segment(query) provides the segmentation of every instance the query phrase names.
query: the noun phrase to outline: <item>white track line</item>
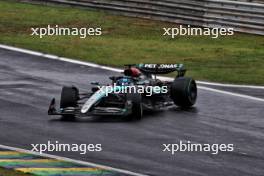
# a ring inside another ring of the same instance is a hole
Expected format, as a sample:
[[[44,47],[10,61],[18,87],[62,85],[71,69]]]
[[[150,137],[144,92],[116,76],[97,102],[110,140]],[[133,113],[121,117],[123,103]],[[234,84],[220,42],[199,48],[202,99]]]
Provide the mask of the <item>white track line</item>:
[[[34,155],[50,158],[60,160],[77,164],[79,164],[90,167],[95,167],[100,168],[106,170],[115,172],[129,175],[134,176],[149,176],[147,175],[141,174],[129,171],[123,169],[119,169],[107,166],[102,165],[89,162],[82,161],[68,158],[54,155],[42,153],[42,154],[28,150],[23,149],[14,147],[12,147],[4,145],[0,145],[0,148],[3,149],[15,151],[23,153],[33,154]]]
[[[100,68],[106,70],[117,72],[122,72],[122,70],[120,69],[115,68],[106,66],[103,66],[89,62],[86,62],[57,56],[34,51],[26,49],[23,49],[15,47],[4,45],[0,44],[0,48],[1,48],[13,51],[20,52],[32,55],[39,56],[51,59],[63,61],[71,63],[83,65],[96,68]],[[202,86],[198,86],[198,88],[205,90],[223,94],[239,97],[248,99],[256,101],[259,101],[263,102],[264,100],[264,99],[246,95],[229,92]],[[201,81],[197,81],[197,83],[201,84],[210,85],[220,86],[229,87],[252,88],[255,89],[264,89],[264,87],[262,86],[241,85],[226,84],[216,83],[205,82]],[[158,77],[164,80],[172,80],[172,78],[164,77]]]
[[[96,68],[99,68],[111,71],[118,72],[122,72],[122,70],[120,69],[104,66],[99,65],[94,63],[81,61],[68,58],[56,56],[57,55],[52,55],[39,52],[33,51],[31,50],[18,48],[10,46],[0,44],[0,48],[23,53],[32,55],[37,56],[43,57],[51,59],[63,61],[76,64],[83,65]]]
[[[259,86],[247,85],[243,85],[229,84],[217,83],[202,81],[195,81],[199,84],[210,85],[216,86],[227,87],[239,88],[243,88],[258,89],[264,89],[264,86]]]

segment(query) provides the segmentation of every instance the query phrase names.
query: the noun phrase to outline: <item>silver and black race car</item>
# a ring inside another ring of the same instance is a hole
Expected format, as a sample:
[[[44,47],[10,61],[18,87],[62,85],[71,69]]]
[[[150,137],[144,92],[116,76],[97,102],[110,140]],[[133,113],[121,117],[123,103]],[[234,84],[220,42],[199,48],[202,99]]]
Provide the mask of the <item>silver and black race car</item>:
[[[176,105],[183,108],[189,108],[195,104],[197,97],[197,88],[195,80],[189,77],[185,77],[186,70],[183,64],[140,64],[134,65],[125,65],[125,68],[121,76],[110,76],[111,84],[107,85],[101,85],[97,82],[92,82],[92,89],[88,92],[80,93],[77,87],[73,86],[65,87],[62,88],[60,104],[60,109],[57,110],[55,106],[55,98],[53,98],[50,104],[48,112],[49,115],[61,115],[63,119],[71,120],[78,116],[118,116],[125,117],[132,120],[139,120],[142,118],[144,110],[151,110],[164,109]],[[157,78],[157,75],[170,73],[177,71],[177,75],[173,81],[163,81]]]

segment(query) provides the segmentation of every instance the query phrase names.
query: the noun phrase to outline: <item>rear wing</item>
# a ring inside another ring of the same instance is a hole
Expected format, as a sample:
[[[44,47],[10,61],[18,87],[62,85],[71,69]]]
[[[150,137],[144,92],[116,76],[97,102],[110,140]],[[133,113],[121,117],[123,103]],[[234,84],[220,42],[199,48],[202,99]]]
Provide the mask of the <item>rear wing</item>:
[[[183,64],[139,64],[135,66],[142,72],[146,74],[167,74],[176,71],[178,72],[177,77],[185,76],[186,70]]]

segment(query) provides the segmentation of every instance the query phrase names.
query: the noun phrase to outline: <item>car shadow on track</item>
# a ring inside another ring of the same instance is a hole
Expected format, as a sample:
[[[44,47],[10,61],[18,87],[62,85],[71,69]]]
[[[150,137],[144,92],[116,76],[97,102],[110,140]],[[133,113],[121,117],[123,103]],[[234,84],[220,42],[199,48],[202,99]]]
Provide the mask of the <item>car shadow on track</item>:
[[[197,113],[200,112],[197,110],[199,109],[195,107],[185,108],[178,107],[174,107],[169,109],[170,111],[181,112]]]
[[[59,118],[48,120],[51,122],[62,122],[69,123],[73,122],[78,123],[136,123],[141,121],[147,118],[159,117],[160,112],[146,112],[145,114],[144,112],[144,117],[140,120],[130,120],[129,117],[125,117],[111,116],[106,116],[108,117],[103,116],[99,116],[83,117],[76,117],[75,119],[69,120],[65,120],[61,118]]]
[[[195,107],[185,109],[178,107],[174,107],[167,110],[152,110],[144,111],[144,114],[142,119],[140,120],[130,120],[129,117],[108,116],[107,117],[103,116],[99,116],[81,117],[76,117],[76,118],[71,120],[67,120],[60,118],[52,119],[48,121],[52,122],[58,122],[63,123],[61,122],[68,123],[111,123],[137,123],[141,121],[144,121],[145,119],[156,118],[162,117],[166,111],[172,112],[175,113],[195,113],[195,115],[198,111],[199,110]]]

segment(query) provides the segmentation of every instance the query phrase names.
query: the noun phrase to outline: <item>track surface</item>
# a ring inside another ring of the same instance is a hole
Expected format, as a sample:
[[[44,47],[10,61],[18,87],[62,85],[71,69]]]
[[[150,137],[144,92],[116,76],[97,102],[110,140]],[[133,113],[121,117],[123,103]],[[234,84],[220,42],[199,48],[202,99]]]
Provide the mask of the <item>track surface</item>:
[[[89,81],[108,82],[107,77],[117,73],[34,56],[8,51],[0,48],[0,143],[9,146],[31,149],[30,143],[45,143],[49,140],[53,141],[57,140],[61,143],[101,143],[103,147],[103,152],[84,155],[76,153],[51,153],[63,156],[88,161],[156,176],[212,175],[216,176],[231,175],[263,175],[264,171],[264,103],[237,97],[207,91],[199,90],[199,97],[196,107],[188,111],[184,111],[177,108],[164,112],[146,114],[144,119],[139,122],[126,122],[113,118],[95,118],[79,119],[74,122],[62,122],[47,115],[47,108],[52,97],[59,98],[62,85],[77,85],[82,91],[90,87]],[[179,140],[188,140],[199,143],[234,143],[235,151],[216,155],[200,152],[178,152],[174,156],[162,151],[162,143],[179,143]]]

